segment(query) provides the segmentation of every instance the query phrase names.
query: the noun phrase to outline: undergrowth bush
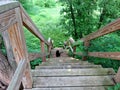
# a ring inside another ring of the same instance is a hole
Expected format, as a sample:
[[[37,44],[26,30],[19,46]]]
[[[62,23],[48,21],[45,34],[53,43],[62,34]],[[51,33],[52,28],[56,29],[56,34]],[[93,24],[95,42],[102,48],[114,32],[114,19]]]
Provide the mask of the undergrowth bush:
[[[90,45],[91,43],[91,46],[89,47],[89,51],[92,52],[120,52],[120,37],[116,34],[112,33],[114,34],[109,34],[96,39],[91,41]],[[117,71],[120,65],[120,61],[119,60],[115,60],[102,58],[89,57],[89,59],[87,60],[94,62],[96,64],[100,64],[104,67],[110,67],[114,68],[114,69],[117,73]]]

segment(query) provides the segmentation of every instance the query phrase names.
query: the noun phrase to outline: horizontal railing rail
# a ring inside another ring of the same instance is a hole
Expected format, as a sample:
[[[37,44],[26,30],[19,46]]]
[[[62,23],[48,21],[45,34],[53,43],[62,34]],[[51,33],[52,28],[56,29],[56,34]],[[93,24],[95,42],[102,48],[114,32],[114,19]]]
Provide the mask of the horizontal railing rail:
[[[70,42],[73,49],[74,47],[74,51],[73,54],[76,55],[82,56],[82,60],[86,60],[88,56],[96,57],[103,58],[107,58],[116,60],[120,60],[120,52],[89,52],[89,47],[91,43],[89,42],[92,40],[105,35],[108,34],[109,34],[116,31],[120,29],[120,18],[118,19],[113,22],[112,22],[104,27],[95,32],[94,32],[75,42],[71,37],[68,41],[69,42]],[[83,43],[83,46],[81,46],[85,49],[84,50],[83,52],[76,52],[76,47],[80,45],[80,43]],[[120,70],[118,70],[118,72],[115,78],[116,83],[117,82],[120,82]]]

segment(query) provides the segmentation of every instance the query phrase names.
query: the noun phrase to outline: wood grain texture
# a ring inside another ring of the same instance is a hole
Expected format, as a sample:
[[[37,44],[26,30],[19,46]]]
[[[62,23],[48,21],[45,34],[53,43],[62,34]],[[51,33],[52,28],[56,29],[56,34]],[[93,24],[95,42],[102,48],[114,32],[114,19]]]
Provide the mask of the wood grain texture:
[[[24,72],[26,68],[27,62],[26,60],[20,60],[20,61],[14,75],[12,78],[12,79],[7,89],[8,90],[19,90],[20,85],[22,81],[21,79],[22,79]]]
[[[39,88],[27,89],[23,89],[26,90],[107,90],[107,87],[103,86],[98,86],[94,87],[61,87],[47,88]]]
[[[103,58],[108,58],[118,60],[120,60],[120,52],[88,52],[88,56],[98,57]]]
[[[77,69],[46,69],[32,70],[32,76],[37,77],[39,76],[40,77],[46,76],[44,77],[49,76],[53,76],[51,77],[56,76],[65,76],[63,77],[68,76],[95,76],[100,75],[98,76],[109,75],[115,75],[115,73],[113,69],[109,68],[85,68],[81,69],[77,68],[79,69],[75,68]]]
[[[14,72],[7,59],[3,53],[4,52],[0,51],[0,84],[2,83],[4,85],[0,85],[0,88],[3,86],[8,86],[11,80],[14,73]]]
[[[20,6],[20,3],[16,1],[12,1],[4,0],[6,1],[2,0],[0,2],[0,13],[2,13],[10,10]]]
[[[14,53],[13,55],[12,45],[10,41],[8,31],[7,30],[3,32],[2,31],[2,36],[4,41],[5,49],[6,47],[7,57],[8,61],[13,71],[14,73],[17,67],[17,62],[16,64]]]
[[[95,32],[92,33],[88,35],[81,39],[82,41],[86,41],[91,40],[96,38],[110,33],[116,31],[120,29],[120,18],[118,19],[113,22],[112,22],[104,27]]]
[[[87,60],[88,52],[88,48],[90,44],[90,41],[85,41],[84,44],[84,53],[82,59],[83,60]]]
[[[41,51],[44,55],[45,53],[45,44],[42,40],[40,43],[41,47]],[[42,58],[42,61],[45,62],[46,62],[46,58],[45,54]]]
[[[15,10],[13,9],[11,10],[10,10],[4,13],[0,14],[0,32],[4,32],[2,31],[8,30],[9,27],[17,22],[16,19],[15,14]]]
[[[114,83],[110,78],[109,76],[86,76],[80,77],[82,76],[75,76],[71,77],[33,77],[34,83],[33,82],[33,87],[37,87],[35,88],[39,87],[43,88],[41,87],[70,87],[74,86],[78,87],[76,86],[80,87],[83,86],[87,87],[91,86],[95,87],[93,86],[100,86],[104,85],[105,86],[114,85]]]
[[[22,22],[22,20],[19,6],[18,8],[15,9],[17,21],[18,23],[17,22],[18,28],[18,33],[20,40],[22,44],[21,47],[22,47],[22,51],[23,57],[21,58],[24,58],[27,62],[27,67],[26,67],[23,79],[23,82],[22,80],[24,88],[32,88],[32,78],[30,70],[31,68],[30,69],[30,64],[28,59],[28,55],[26,45],[24,34],[23,29],[22,25],[23,27]]]
[[[70,69],[83,68],[102,68],[102,66],[100,65],[63,65],[61,66],[36,66],[36,70],[43,69]]]

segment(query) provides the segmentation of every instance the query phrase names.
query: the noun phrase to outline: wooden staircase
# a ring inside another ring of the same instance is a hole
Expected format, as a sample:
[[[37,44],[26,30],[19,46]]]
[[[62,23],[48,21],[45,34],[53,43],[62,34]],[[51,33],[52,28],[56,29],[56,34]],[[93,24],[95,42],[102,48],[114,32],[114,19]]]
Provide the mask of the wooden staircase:
[[[120,66],[117,75],[112,68],[104,68],[100,65],[95,65],[86,61],[82,61],[74,58],[69,57],[65,54],[63,49],[59,48],[54,48],[53,50],[53,44],[51,39],[46,40],[43,35],[39,32],[39,30],[30,18],[24,9],[20,4],[19,2],[15,1],[11,1],[0,0],[0,31],[1,35],[3,38],[7,55],[7,63],[10,63],[8,64],[4,64],[5,66],[14,71],[14,74],[12,71],[10,77],[7,72],[5,73],[8,77],[6,78],[4,74],[0,72],[0,79],[3,79],[4,85],[7,90],[18,90],[22,88],[22,87],[26,90],[107,90],[108,87],[115,85],[115,83],[120,83]],[[70,48],[71,52],[75,55],[77,55],[82,56],[82,60],[87,60],[87,57],[93,56],[91,57],[107,58],[116,60],[120,60],[120,52],[90,52],[89,50],[89,46],[93,43],[90,43],[91,41],[92,40],[115,31],[120,30],[120,18],[110,23],[109,24],[93,33],[90,34],[76,42],[71,38],[66,42],[64,44],[65,48]],[[34,35],[40,40],[40,49],[41,53],[28,53],[23,30],[23,26],[25,27]],[[31,70],[30,67],[30,61],[37,59],[38,58],[42,58],[43,63],[37,67],[36,68],[35,70]],[[81,43],[83,43],[84,51],[80,52],[76,52],[76,48]],[[61,54],[61,57],[57,57],[56,53],[59,49],[58,53]],[[47,57],[51,56],[49,55],[52,54],[52,58],[49,58],[46,62],[46,57]],[[1,66],[4,70],[8,71],[7,69]],[[0,90],[6,90],[5,89],[1,89],[2,86],[0,86]],[[47,48],[47,53],[46,50],[46,46]],[[31,74],[30,72],[32,72],[32,76]],[[32,80],[33,78],[33,82],[32,84]]]
[[[114,70],[111,68],[102,68],[102,66],[100,65],[95,65],[86,61],[81,61],[77,59],[70,57],[61,57],[57,58],[51,58],[46,61],[48,62],[43,62],[41,65],[37,66],[35,70],[32,70],[33,82],[33,86],[32,90],[106,90],[108,88],[106,87],[113,86],[115,84],[113,80],[113,77],[115,74]],[[31,90],[32,89],[29,89],[27,90]]]

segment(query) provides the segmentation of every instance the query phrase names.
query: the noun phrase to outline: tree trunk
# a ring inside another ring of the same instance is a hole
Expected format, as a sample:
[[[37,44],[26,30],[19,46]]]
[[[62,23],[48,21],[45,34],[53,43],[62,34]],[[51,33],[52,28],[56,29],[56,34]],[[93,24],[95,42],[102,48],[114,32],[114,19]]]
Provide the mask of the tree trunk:
[[[72,5],[72,0],[68,0],[70,7],[71,16],[73,24],[74,30],[74,34],[76,40],[78,36],[77,33],[76,25],[74,13]]]
[[[98,25],[98,30],[100,28],[104,19],[105,11],[103,7],[102,13],[101,13]]]

